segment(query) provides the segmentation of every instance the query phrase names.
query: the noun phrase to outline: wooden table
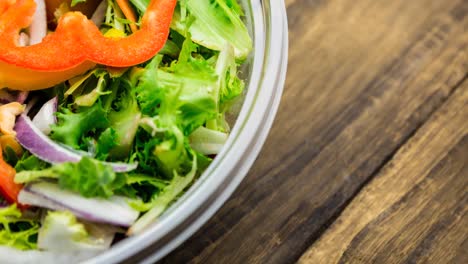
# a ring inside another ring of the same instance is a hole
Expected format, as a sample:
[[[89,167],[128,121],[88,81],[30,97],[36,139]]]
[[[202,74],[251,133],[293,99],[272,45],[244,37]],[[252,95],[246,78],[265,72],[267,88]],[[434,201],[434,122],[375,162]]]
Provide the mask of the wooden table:
[[[468,0],[287,0],[286,4],[289,18],[290,40],[288,76],[281,105],[274,125],[262,152],[248,175],[232,197],[202,229],[161,263],[289,263],[297,261],[301,263],[468,263]]]

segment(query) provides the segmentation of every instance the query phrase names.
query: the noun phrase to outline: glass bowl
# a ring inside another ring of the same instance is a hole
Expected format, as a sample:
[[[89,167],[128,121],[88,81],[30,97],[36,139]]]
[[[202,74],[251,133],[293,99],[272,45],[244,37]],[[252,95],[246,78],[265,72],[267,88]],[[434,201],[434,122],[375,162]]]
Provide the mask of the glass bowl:
[[[263,144],[270,129],[279,104],[286,75],[288,46],[288,32],[285,5],[282,0],[246,0],[241,2],[246,12],[246,22],[254,41],[254,50],[246,65],[243,69],[247,86],[247,91],[228,140],[224,147],[204,173],[186,193],[175,203],[146,231],[141,234],[124,239],[115,245],[109,250],[85,262],[87,263],[117,263],[121,262],[136,263],[153,263],[165,256],[196,232],[221,206],[233,192],[247,173],[257,156]]]

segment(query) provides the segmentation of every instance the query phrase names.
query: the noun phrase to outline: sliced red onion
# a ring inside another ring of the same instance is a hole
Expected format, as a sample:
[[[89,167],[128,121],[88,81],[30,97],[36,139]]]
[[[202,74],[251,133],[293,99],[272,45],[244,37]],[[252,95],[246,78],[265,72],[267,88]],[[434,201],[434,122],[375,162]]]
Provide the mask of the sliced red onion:
[[[56,96],[45,103],[34,117],[32,121],[35,126],[42,132],[46,135],[48,135],[51,131],[51,125],[55,124],[57,123],[57,119],[55,113],[57,109],[58,100]]]
[[[42,40],[47,34],[47,23],[46,6],[44,0],[35,0],[36,4],[36,8],[31,25],[29,28],[29,32],[30,38],[29,44],[32,45],[42,42]]]
[[[82,154],[74,152],[55,142],[41,132],[33,123],[29,117],[24,114],[18,116],[14,130],[15,130],[17,134],[16,136],[19,143],[37,157],[47,162],[54,164],[66,162],[78,162],[83,156]],[[123,163],[102,162],[111,166],[115,172],[126,172],[134,170],[139,165],[136,163],[129,164]]]
[[[91,18],[91,19],[98,28],[101,26],[105,19],[107,7],[108,7],[107,1],[101,1],[101,2],[93,14]]]
[[[139,216],[139,212],[131,207],[128,203],[126,197],[114,196],[108,199],[96,198],[86,198],[76,193],[60,189],[57,184],[46,182],[40,182],[31,184],[25,186],[19,193],[18,200],[21,204],[31,205],[56,210],[68,210],[73,213],[76,217],[93,222],[106,223],[118,226],[127,227],[131,226]]]

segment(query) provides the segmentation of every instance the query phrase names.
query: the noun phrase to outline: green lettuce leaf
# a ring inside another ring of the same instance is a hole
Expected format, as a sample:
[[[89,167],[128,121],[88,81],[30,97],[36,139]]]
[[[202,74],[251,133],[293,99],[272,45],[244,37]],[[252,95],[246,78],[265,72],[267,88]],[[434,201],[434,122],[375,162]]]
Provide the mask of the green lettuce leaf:
[[[151,153],[147,153],[149,149],[146,144],[137,144],[135,152],[140,159],[148,161],[150,166],[154,165],[153,158],[155,157],[156,167],[160,169],[166,177],[171,178],[174,171],[184,174],[189,171],[192,163],[188,153],[191,149],[187,137],[196,129],[217,116],[217,97],[215,93],[218,78],[215,73],[215,69],[202,57],[193,55],[199,47],[188,38],[183,44],[178,61],[168,66],[161,65],[161,55],[154,58],[145,68],[139,79],[136,90],[138,102],[140,103],[143,114],[150,116],[141,119],[140,126],[150,135],[152,147]],[[146,153],[143,157],[140,153]]]
[[[157,163],[156,157],[153,155],[153,151],[156,146],[161,142],[161,139],[153,137],[151,134],[143,129],[139,129],[135,138],[135,142],[130,160],[130,162],[138,162],[138,166],[137,170],[142,173],[155,177],[161,176],[161,173],[159,173],[159,166]],[[150,120],[151,124],[155,123]]]
[[[235,57],[240,60],[244,60],[249,54],[253,47],[252,40],[244,23],[241,18],[244,14],[242,9],[236,0],[180,0],[177,4],[172,21],[171,28],[188,38],[190,35],[193,42],[213,50],[221,51],[227,42],[235,48]],[[150,0],[129,0],[142,15],[145,12]]]
[[[146,12],[147,7],[149,4],[150,0],[130,0],[130,1],[142,15],[143,14]]]
[[[17,162],[14,168],[16,168],[15,169],[17,173],[26,170],[38,170],[43,169],[49,166],[47,163],[41,160],[35,156],[26,151]]]
[[[62,108],[61,112],[57,112],[58,123],[51,127],[52,131],[50,135],[52,139],[63,143],[71,147],[78,149],[80,144],[80,140],[90,132],[96,131],[96,129],[104,129],[109,126],[109,122],[106,111],[102,107],[101,103],[99,102],[90,107],[82,107],[78,109],[76,113],[75,113],[68,109]]]
[[[216,72],[218,76],[219,86],[219,93],[220,111],[222,112],[228,109],[232,101],[237,98],[241,95],[245,87],[245,83],[238,77],[237,70],[237,65],[235,60],[233,47],[227,44],[221,51],[217,61],[216,68]]]
[[[118,143],[116,142],[117,140],[117,136],[116,131],[112,128],[107,128],[99,137],[97,141],[96,148],[96,159],[103,160],[104,160],[108,157],[110,150],[114,148]]]
[[[133,77],[139,79],[138,86],[137,84],[136,91],[137,99],[141,109],[141,112],[146,115],[155,115],[157,112],[157,107],[161,102],[163,98],[163,90],[157,86],[158,81],[157,78],[157,69],[163,58],[161,55],[156,55],[144,69],[137,73],[138,77]]]
[[[25,170],[39,170],[47,167],[48,165],[47,163],[41,160],[27,151],[25,151],[19,158],[16,153],[13,149],[8,146],[7,146],[5,150],[4,156],[4,160],[9,164],[15,168],[16,172],[19,172]]]
[[[80,193],[83,197],[102,197],[107,198],[113,195],[114,191],[125,185],[125,174],[115,173],[110,165],[104,164],[88,157],[83,157],[79,162],[75,163],[70,162],[58,164],[56,164],[47,169],[31,171],[22,171],[16,174],[15,178],[15,182],[20,183],[26,183],[45,178],[57,179],[60,187],[62,188]]]
[[[85,0],[72,0],[71,3],[71,5],[72,7],[80,3],[84,3],[87,1]]]
[[[192,166],[190,171],[185,175],[181,176],[175,172],[173,177],[169,184],[147,204],[136,203],[131,205],[135,208],[142,210],[148,209],[150,211],[147,212],[134,223],[130,228],[128,232],[130,234],[138,234],[146,228],[157,219],[172,202],[191,184],[195,177],[197,172],[197,156],[193,154]]]
[[[97,79],[95,85],[93,84],[92,90],[84,94],[79,95],[75,98],[74,103],[79,106],[82,106],[89,107],[96,103],[96,102],[100,96],[109,94],[112,92],[110,91],[106,91],[107,84],[106,83],[108,80],[108,72],[105,71],[101,69],[94,71],[94,75]]]
[[[23,219],[21,217],[22,215],[20,210],[19,210],[14,203],[12,206],[6,207],[0,209],[0,245],[4,245],[22,250],[28,250],[37,248],[37,236],[39,229],[39,223],[35,221]]]
[[[71,212],[67,211],[49,211],[45,217],[41,228],[38,235],[38,245],[40,249],[55,252],[67,252],[94,251],[99,252],[108,249],[111,241],[114,235],[112,231],[108,227],[100,226],[101,231],[100,234],[93,234],[87,230],[85,224],[79,222]]]
[[[136,174],[135,173],[126,175],[126,185],[115,192],[118,194],[133,198],[136,198],[133,203],[138,204],[144,204],[150,200],[155,194],[160,192],[168,183],[168,181],[152,176],[141,174]],[[142,211],[147,211],[146,209]]]
[[[218,97],[216,108],[217,106],[217,117],[207,122],[206,127],[213,130],[218,130],[224,132],[229,132],[229,127],[225,119],[225,113],[238,98],[240,98],[245,86],[244,82],[238,77],[237,70],[237,64],[235,59],[233,47],[227,43],[219,54],[216,63],[216,73],[218,77],[218,82],[214,93],[217,99]]]
[[[109,155],[115,159],[124,159],[130,153],[139,124],[141,114],[135,91],[135,87],[126,75],[114,81],[118,83],[118,89],[116,92],[118,95],[113,102],[113,108],[108,112],[109,125],[112,130],[115,131],[115,146],[109,150]]]
[[[214,68],[203,57],[193,57],[192,54],[196,52],[198,46],[192,42],[187,38],[180,53],[179,60],[168,67],[159,66],[161,59],[159,55],[147,65],[144,72],[141,77],[136,89],[138,102],[140,103],[143,114],[151,116],[160,115],[159,119],[164,119],[163,123],[178,123],[168,125],[180,125],[184,135],[188,135],[195,129],[216,115],[216,104],[217,99],[214,92],[217,80]]]
[[[192,40],[196,43],[213,50],[221,51],[227,42],[234,47],[236,58],[242,60],[246,58],[252,49],[252,41],[245,25],[241,18],[243,14],[242,10],[236,0],[186,0],[184,1],[179,1],[175,11],[171,28],[175,30],[186,37],[191,36]]]

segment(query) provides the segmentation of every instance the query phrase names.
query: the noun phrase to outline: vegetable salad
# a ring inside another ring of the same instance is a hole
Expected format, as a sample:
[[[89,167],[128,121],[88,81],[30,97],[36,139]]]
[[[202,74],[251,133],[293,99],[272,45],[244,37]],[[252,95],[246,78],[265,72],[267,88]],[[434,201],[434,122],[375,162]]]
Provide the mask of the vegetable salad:
[[[0,159],[0,263],[34,261],[69,262],[69,255],[75,260],[88,258],[109,248],[118,237],[133,235],[144,231],[197,179],[224,145],[230,130],[226,115],[232,105],[242,97],[245,84],[239,76],[239,68],[252,51],[252,41],[242,19],[243,11],[236,0],[45,0],[8,0],[0,4],[0,33],[7,37],[0,41],[0,101],[0,144],[2,148]]]

